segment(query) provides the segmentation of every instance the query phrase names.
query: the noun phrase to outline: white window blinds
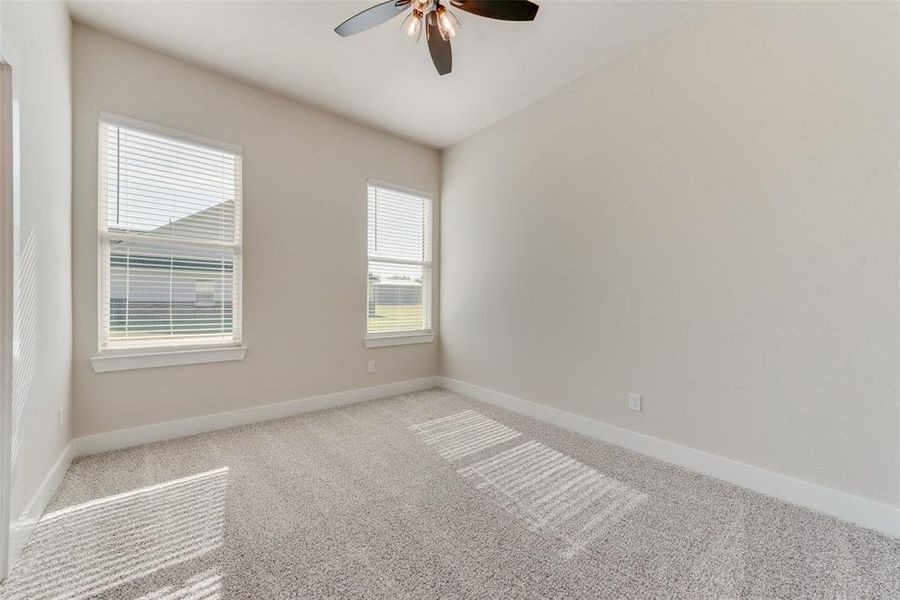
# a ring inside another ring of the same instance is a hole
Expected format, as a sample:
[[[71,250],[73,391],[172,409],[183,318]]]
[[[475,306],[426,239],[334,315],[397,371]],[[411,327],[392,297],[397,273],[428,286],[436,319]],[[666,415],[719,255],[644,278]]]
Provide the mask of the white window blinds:
[[[402,333],[427,332],[431,329],[430,315],[432,258],[432,209],[431,198],[425,195],[370,181],[368,187],[368,305],[367,336],[372,337]]]
[[[135,348],[237,344],[241,341],[241,152],[239,148],[104,113],[100,123],[99,157],[100,289],[99,350],[125,350]]]

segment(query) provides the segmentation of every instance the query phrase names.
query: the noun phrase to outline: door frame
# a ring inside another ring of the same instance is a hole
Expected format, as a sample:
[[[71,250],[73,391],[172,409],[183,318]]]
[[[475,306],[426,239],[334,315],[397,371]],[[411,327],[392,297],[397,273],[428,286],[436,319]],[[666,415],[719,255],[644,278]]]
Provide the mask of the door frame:
[[[6,578],[13,558],[10,553],[11,493],[11,457],[13,374],[15,322],[15,258],[17,245],[19,205],[19,131],[17,86],[14,53],[6,37],[0,29],[0,579]]]

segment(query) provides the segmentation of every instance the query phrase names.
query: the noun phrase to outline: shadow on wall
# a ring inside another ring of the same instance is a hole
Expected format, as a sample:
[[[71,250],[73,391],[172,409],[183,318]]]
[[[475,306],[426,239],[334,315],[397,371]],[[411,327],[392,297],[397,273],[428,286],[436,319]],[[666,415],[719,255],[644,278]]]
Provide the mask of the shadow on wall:
[[[13,348],[13,386],[11,444],[11,496],[16,498],[22,484],[23,436],[24,417],[30,390],[35,373],[38,350],[37,313],[37,275],[36,236],[35,231],[31,230],[21,251],[18,262],[19,275],[15,290]]]
[[[100,595],[114,597],[125,592],[141,591],[141,598],[160,600],[189,599],[210,600],[222,597],[222,576],[219,553],[223,540],[228,467],[221,468],[60,509],[41,518],[18,564],[0,589],[0,599],[56,598],[88,598]]]

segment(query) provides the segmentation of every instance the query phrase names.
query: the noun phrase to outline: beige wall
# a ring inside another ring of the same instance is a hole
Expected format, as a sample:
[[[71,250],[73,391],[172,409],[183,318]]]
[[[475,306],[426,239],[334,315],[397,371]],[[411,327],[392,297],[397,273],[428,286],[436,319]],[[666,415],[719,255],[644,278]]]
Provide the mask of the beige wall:
[[[443,166],[442,374],[858,495],[898,506],[898,190],[898,8],[894,4],[795,3],[720,7],[705,20],[665,35],[446,151]],[[629,390],[645,395],[642,414],[625,410]]]
[[[74,293],[75,339],[73,362],[76,435],[84,435],[437,374],[437,343],[366,350],[363,343],[366,314],[366,179],[370,177],[436,193],[439,189],[439,156],[437,152],[354,124],[83,27],[75,25],[73,50],[74,136]],[[101,109],[243,146],[244,248],[244,339],[249,349],[244,361],[95,374],[88,359],[97,353],[97,122]],[[367,374],[367,359],[377,360],[377,373]]]
[[[70,424],[72,322],[71,307],[71,143],[70,20],[62,3],[2,2],[0,12],[4,50],[10,50],[19,104],[20,152],[20,197],[17,269],[19,288],[15,301],[18,347],[14,354],[11,509],[14,531],[25,525],[23,512],[71,437]]]

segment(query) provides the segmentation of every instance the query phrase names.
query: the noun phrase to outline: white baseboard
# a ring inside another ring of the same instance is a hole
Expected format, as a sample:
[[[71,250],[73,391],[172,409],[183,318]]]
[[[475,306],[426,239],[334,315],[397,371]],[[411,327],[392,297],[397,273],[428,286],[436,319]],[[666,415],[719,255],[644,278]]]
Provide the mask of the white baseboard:
[[[10,524],[8,562],[9,571],[11,571],[20,555],[34,528],[63,479],[73,459],[73,447],[71,443],[65,447],[56,461],[39,485],[33,497],[21,514],[11,519]]]
[[[894,536],[900,538],[900,508],[895,507],[781,474],[612,425],[589,418],[446,377],[441,377],[441,387],[497,406],[668,462],[722,480]]]
[[[437,387],[439,380],[438,376],[421,378],[338,392],[254,407],[96,434],[73,439],[74,456],[80,456],[181,437],[263,421],[269,420],[412,392]]]

